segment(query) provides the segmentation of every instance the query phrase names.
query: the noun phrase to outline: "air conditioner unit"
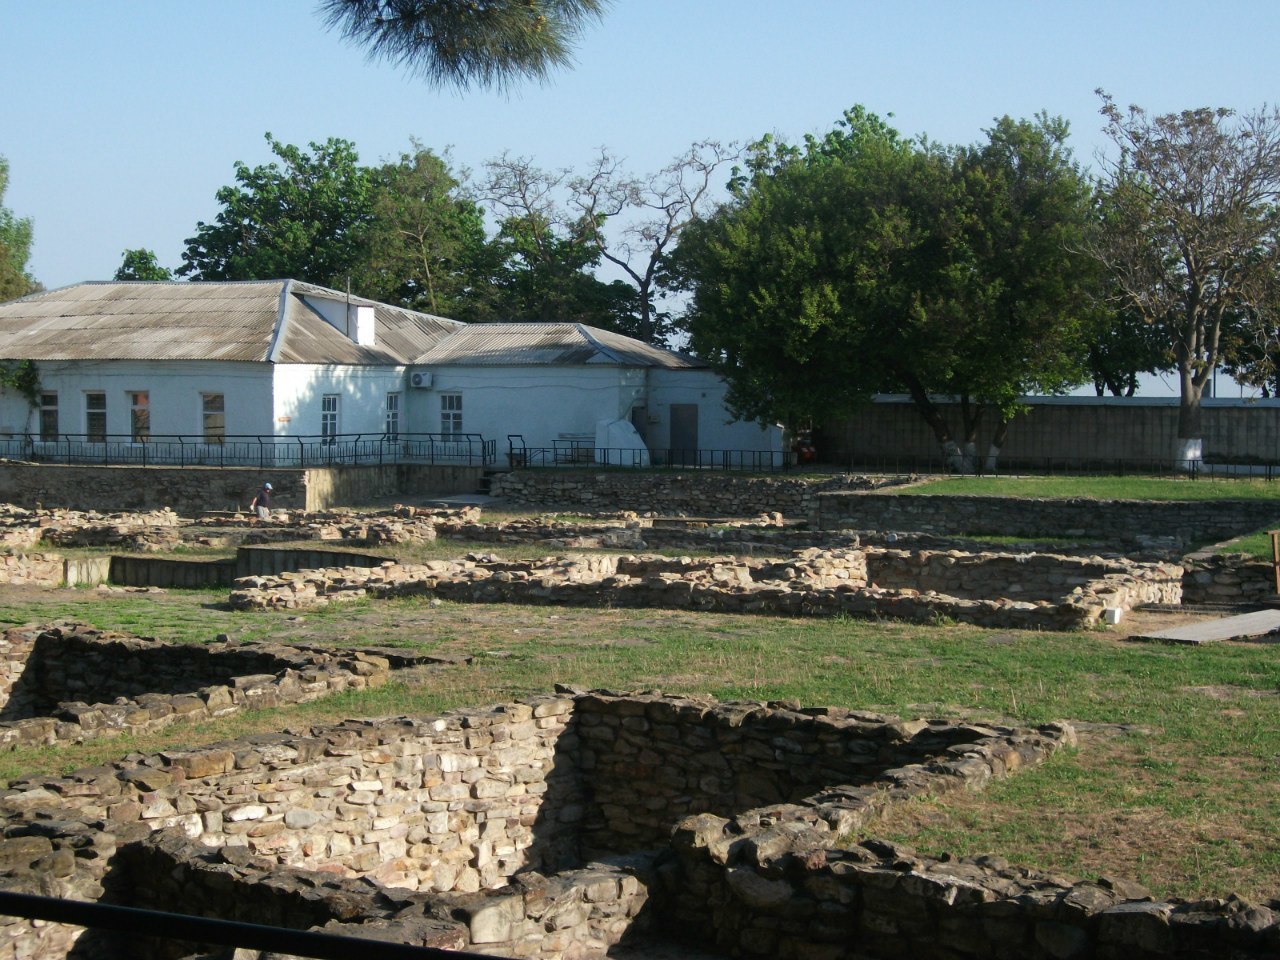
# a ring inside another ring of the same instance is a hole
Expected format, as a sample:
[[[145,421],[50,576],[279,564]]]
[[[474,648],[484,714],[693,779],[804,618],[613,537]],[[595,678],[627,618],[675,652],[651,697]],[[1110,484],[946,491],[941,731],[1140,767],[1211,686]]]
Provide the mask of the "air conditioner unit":
[[[410,384],[413,388],[424,389],[430,389],[432,385],[432,372],[416,372],[411,374],[410,379]]]

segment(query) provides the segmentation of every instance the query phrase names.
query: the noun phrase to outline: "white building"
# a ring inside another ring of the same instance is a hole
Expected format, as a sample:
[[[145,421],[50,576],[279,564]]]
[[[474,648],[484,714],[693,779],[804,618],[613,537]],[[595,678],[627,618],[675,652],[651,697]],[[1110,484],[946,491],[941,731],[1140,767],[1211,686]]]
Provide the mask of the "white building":
[[[512,445],[525,457],[572,462],[719,464],[745,458],[776,466],[784,450],[781,430],[733,420],[724,406],[725,385],[698,359],[584,325],[551,323],[471,325],[398,308],[297,281],[193,283],[97,282],[79,284],[0,304],[0,361],[35,361],[39,383],[32,398],[10,388],[0,392],[0,438],[32,455],[57,456],[59,451],[110,449],[159,462],[177,445],[185,462],[228,462],[270,447],[274,462],[287,462],[291,445],[381,444],[415,457],[479,456],[481,438],[501,463]]]

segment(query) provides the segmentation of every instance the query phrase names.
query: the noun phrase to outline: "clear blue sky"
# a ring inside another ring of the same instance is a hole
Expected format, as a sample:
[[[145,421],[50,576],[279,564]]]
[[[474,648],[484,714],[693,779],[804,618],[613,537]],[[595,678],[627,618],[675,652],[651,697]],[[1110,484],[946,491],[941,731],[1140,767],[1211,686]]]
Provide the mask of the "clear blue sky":
[[[12,164],[5,205],[36,224],[31,272],[48,287],[112,276],[125,247],[151,247],[164,265],[175,266],[197,222],[216,216],[215,190],[232,181],[233,163],[269,161],[263,133],[297,144],[338,136],[354,141],[366,163],[398,155],[413,137],[473,168],[505,150],[553,167],[586,165],[596,148],[606,144],[638,173],[657,168],[699,138],[746,140],[774,130],[790,137],[826,130],[854,102],[894,117],[899,130],[951,143],[972,142],[998,115],[1029,116],[1042,109],[1070,119],[1077,155],[1088,161],[1102,144],[1096,87],[1160,113],[1201,105],[1247,108],[1278,100],[1280,3],[1161,0],[1056,3],[941,0],[616,0],[603,22],[584,35],[576,67],[507,95],[432,89],[390,65],[372,63],[323,27],[311,0],[218,0],[208,3],[149,0],[0,0],[0,151]]]

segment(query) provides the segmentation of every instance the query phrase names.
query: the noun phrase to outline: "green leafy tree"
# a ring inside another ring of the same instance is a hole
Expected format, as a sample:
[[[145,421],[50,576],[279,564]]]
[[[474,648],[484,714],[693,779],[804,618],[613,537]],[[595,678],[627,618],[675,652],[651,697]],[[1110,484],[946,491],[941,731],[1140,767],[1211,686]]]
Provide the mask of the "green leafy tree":
[[[22,297],[41,288],[28,271],[27,267],[33,236],[32,221],[28,218],[18,218],[3,203],[9,180],[9,164],[4,157],[0,155],[0,302]]]
[[[1172,360],[1168,345],[1156,328],[1131,311],[1100,298],[1096,305],[1095,316],[1087,335],[1087,368],[1098,396],[1135,396],[1140,375],[1159,373],[1170,369]]]
[[[172,272],[159,264],[156,254],[149,249],[138,248],[136,249],[127,249],[123,252],[122,263],[115,273],[113,279],[119,281],[167,281],[172,279]]]
[[[985,409],[1000,417],[992,456],[1022,393],[1061,389],[1081,377],[1081,323],[1073,310],[1081,270],[1067,242],[1089,217],[1089,188],[1065,148],[1066,124],[1047,118],[999,121],[984,144],[957,150],[905,139],[878,117],[857,106],[824,138],[809,137],[798,148],[766,138],[750,148],[746,169],[731,182],[732,199],[717,214],[689,228],[680,244],[678,266],[693,299],[686,320],[694,350],[714,363],[730,382],[730,402],[741,415],[799,426],[844,414],[878,390],[907,389],[947,455],[959,461],[973,455],[972,445]],[[932,400],[935,393],[957,397],[962,414],[961,433],[953,430]]]
[[[463,320],[488,320],[492,308],[491,257],[487,247],[482,208],[465,194],[464,185],[444,158],[414,141],[412,151],[372,171],[373,201],[367,232],[366,257],[358,281],[364,295],[406,307]]]
[[[954,176],[958,178],[960,222],[948,266],[954,300],[938,304],[930,334],[922,345],[907,348],[907,356],[933,374],[919,384],[902,374],[914,396],[919,386],[960,397],[964,421],[966,455],[972,456],[976,430],[968,411],[990,411],[997,419],[987,463],[993,470],[1012,417],[1025,411],[1022,395],[1060,393],[1085,379],[1085,344],[1093,315],[1086,295],[1095,269],[1080,247],[1092,221],[1092,188],[1067,147],[1068,124],[1042,113],[1032,121],[1001,118],[986,134],[986,142],[953,151]],[[933,350],[933,343],[947,344],[944,350]],[[946,360],[945,370],[930,361]]]
[[[368,49],[370,56],[405,67],[433,84],[463,88],[472,84],[503,89],[526,77],[546,81],[553,70],[571,63],[573,45],[584,26],[599,18],[608,0],[321,0],[321,10],[330,27],[339,29],[347,39]]]
[[[933,219],[925,203],[931,193],[946,192],[945,170],[937,156],[906,141],[878,117],[857,106],[824,139],[809,137],[798,147],[766,137],[749,147],[744,166],[730,182],[731,200],[710,217],[687,228],[679,245],[677,263],[682,284],[692,295],[685,322],[694,351],[715,364],[728,380],[730,404],[739,415],[765,422],[780,420],[795,427],[850,412],[875,389],[886,385],[886,372],[876,353],[877,330],[912,322],[911,301],[933,296],[919,282],[933,273],[924,267],[933,252],[927,226]]]
[[[1107,93],[1100,91],[1107,133],[1117,149],[1103,170],[1104,227],[1090,251],[1109,270],[1124,305],[1158,332],[1171,353],[1181,386],[1176,450],[1172,451],[1175,463],[1193,468],[1202,457],[1201,395],[1222,355],[1226,323],[1273,325],[1280,264],[1280,109],[1264,109],[1240,115],[1231,110],[1202,108],[1153,117],[1135,105],[1122,112]]]
[[[1260,315],[1237,312],[1230,314],[1224,322],[1221,353],[1221,369],[1240,383],[1258,388],[1263,397],[1280,397],[1280,311],[1273,308],[1260,311]]]
[[[196,280],[296,279],[341,288],[360,268],[367,255],[368,226],[373,216],[374,179],[370,169],[360,166],[354,144],[336,137],[310,146],[312,153],[276,140],[268,132],[266,140],[279,161],[251,168],[240,162],[235,163],[236,185],[221,188],[215,196],[222,208],[213,223],[199,222],[195,236],[187,239],[178,274]]]

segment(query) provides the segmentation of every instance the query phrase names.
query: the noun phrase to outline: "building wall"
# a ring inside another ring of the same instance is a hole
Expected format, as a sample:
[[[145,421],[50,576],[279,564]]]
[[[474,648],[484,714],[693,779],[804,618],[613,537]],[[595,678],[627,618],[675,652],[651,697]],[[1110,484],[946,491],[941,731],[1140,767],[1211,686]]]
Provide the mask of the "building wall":
[[[86,433],[85,392],[106,393],[107,434],[126,435],[131,431],[130,392],[149,393],[152,436],[203,434],[203,393],[223,394],[227,435],[315,436],[322,432],[323,396],[339,395],[338,434],[383,434],[388,393],[400,393],[400,432],[435,433],[441,430],[440,395],[459,392],[463,397],[462,431],[496,439],[502,452],[509,434],[522,434],[530,447],[550,447],[555,440],[579,438],[594,442],[596,423],[601,420],[630,419],[634,407],[645,407],[643,433],[651,449],[665,450],[670,445],[670,409],[673,404],[697,405],[699,449],[782,450],[782,430],[733,420],[723,403],[727,387],[712,371],[623,368],[611,365],[548,367],[451,367],[434,369],[431,389],[409,388],[406,367],[175,361],[62,361],[40,363],[41,390],[58,393],[60,433]],[[39,432],[39,414],[20,393],[0,391],[0,435]]]
[[[782,451],[782,429],[734,421],[723,404],[727,387],[712,371],[621,368],[610,365],[582,365],[558,367],[444,367],[432,369],[432,388],[407,390],[410,429],[417,432],[439,432],[441,394],[462,394],[463,431],[498,440],[499,455],[505,453],[507,435],[520,433],[528,447],[551,447],[556,440],[580,438],[593,443],[597,421],[630,418],[635,407],[646,408],[642,434],[651,450],[667,450],[670,440],[670,409],[672,404],[698,405],[698,448]]]
[[[58,392],[60,433],[86,433],[85,392],[106,393],[108,434],[126,435],[131,431],[130,392],[149,392],[152,436],[203,434],[203,393],[223,393],[227,435],[320,435],[322,399],[325,394],[339,394],[338,433],[383,433],[388,392],[399,392],[405,400],[405,368],[299,364],[270,364],[205,361],[47,361],[39,364],[41,390]],[[0,435],[39,431],[39,414],[23,396],[9,389],[0,393]],[[402,407],[401,430],[409,429]]]
[[[594,441],[596,421],[626,417],[642,388],[635,371],[609,366],[447,367],[431,368],[432,388],[407,390],[409,421],[413,432],[441,432],[441,394],[462,394],[462,432],[483,434],[486,439],[496,439],[500,455],[505,453],[508,434],[521,434],[530,447],[550,447],[553,440],[580,437]]]
[[[43,361],[38,364],[41,391],[58,393],[59,433],[77,434],[86,432],[85,393],[102,391],[106,396],[107,434],[128,435],[131,429],[129,392],[148,392],[152,435],[179,434],[199,437],[202,433],[202,393],[223,393],[227,434],[271,433],[272,383],[270,367],[266,364],[201,361],[155,361]],[[0,435],[39,432],[39,414],[19,392],[8,389],[0,392]]]
[[[1167,461],[1173,454],[1177,428],[1178,398],[1030,398],[1031,411],[1011,421],[1001,459],[1046,458],[1104,461],[1123,460]],[[933,434],[909,400],[889,398],[869,404],[850,417],[823,425],[819,456],[824,462],[861,463],[887,458],[938,459],[939,453]],[[1260,460],[1280,461],[1280,400],[1207,399],[1202,402],[1204,454],[1210,458],[1244,462]],[[979,453],[985,453],[996,423],[987,421],[979,433]],[[961,419],[954,404],[941,404],[943,414],[956,430]]]
[[[761,427],[758,423],[735,420],[726,407],[727,384],[710,370],[651,370],[649,393],[649,445],[651,449],[663,449],[669,447],[670,427],[670,408],[672,404],[696,404],[698,408],[698,448],[706,450],[783,451],[783,432],[780,426]]]
[[[339,395],[337,432],[341,434],[383,434],[385,426],[386,397],[389,392],[401,393],[400,432],[424,430],[408,423],[403,406],[406,398],[405,367],[296,364],[276,364],[274,368],[275,400],[272,410],[273,434],[294,436],[314,436],[322,434],[322,408],[324,394]]]

